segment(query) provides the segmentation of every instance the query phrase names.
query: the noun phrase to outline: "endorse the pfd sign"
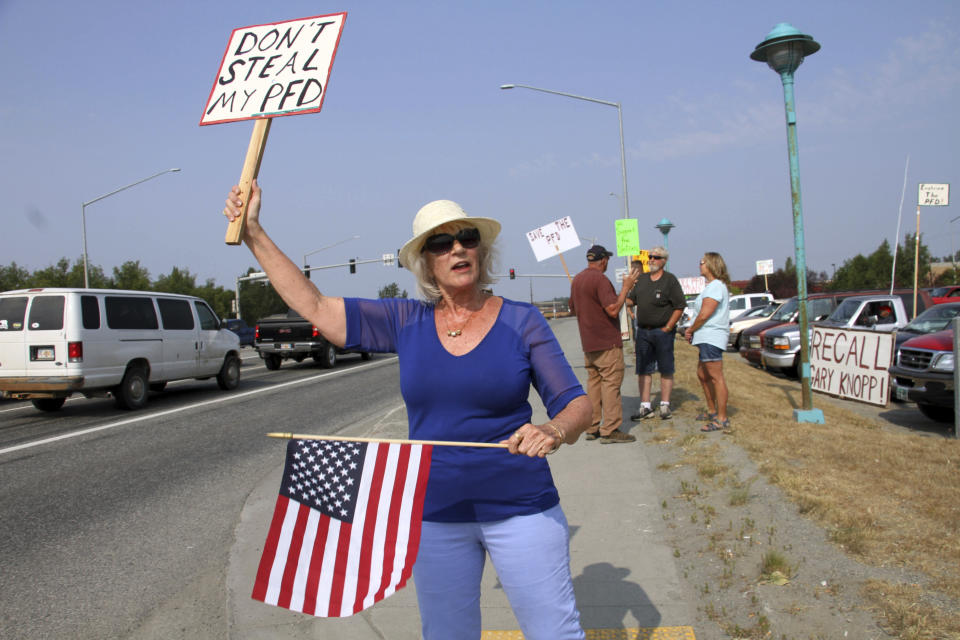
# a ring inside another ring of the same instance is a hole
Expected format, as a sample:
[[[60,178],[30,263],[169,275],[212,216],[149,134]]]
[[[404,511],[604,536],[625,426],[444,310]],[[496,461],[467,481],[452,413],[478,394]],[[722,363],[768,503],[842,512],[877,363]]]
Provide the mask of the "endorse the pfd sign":
[[[882,406],[887,404],[889,392],[889,378],[888,369],[892,363],[894,340],[893,334],[859,330],[842,330],[814,326],[811,333],[810,356],[812,389],[827,394]]]

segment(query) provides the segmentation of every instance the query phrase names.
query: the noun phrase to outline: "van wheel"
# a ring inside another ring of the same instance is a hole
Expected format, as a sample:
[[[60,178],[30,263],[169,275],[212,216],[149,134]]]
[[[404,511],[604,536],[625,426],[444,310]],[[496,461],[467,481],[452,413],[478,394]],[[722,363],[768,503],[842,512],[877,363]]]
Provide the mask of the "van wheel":
[[[233,390],[239,385],[240,377],[240,359],[236,356],[231,354],[226,357],[220,371],[217,376],[217,383],[221,390]]]
[[[336,363],[336,346],[330,343],[326,343],[321,353],[314,356],[314,360],[324,369],[329,369],[334,367]]]
[[[128,410],[135,410],[145,407],[147,400],[148,383],[146,370],[140,366],[133,366],[128,368],[121,382],[114,390],[117,407]]]
[[[30,400],[35,408],[41,411],[52,412],[60,410],[65,402],[66,398],[38,398]]]
[[[162,392],[167,385],[167,381],[163,381],[159,382],[153,382],[149,384],[149,390],[153,392]]]
[[[273,354],[267,354],[264,358],[265,367],[269,370],[278,370],[281,366],[282,360],[280,356]]]

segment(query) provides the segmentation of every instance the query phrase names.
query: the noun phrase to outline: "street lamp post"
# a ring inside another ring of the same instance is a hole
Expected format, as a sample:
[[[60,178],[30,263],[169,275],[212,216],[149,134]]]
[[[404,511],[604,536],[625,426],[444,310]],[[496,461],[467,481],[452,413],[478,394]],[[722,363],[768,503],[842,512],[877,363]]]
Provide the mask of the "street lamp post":
[[[665,249],[669,249],[668,244],[668,233],[676,226],[665,217],[664,216],[659,223],[654,226],[662,233],[663,239],[663,245]]]
[[[811,55],[820,49],[820,44],[787,23],[780,23],[773,28],[764,41],[757,45],[750,56],[753,60],[767,63],[770,68],[780,75],[784,92],[794,229],[795,257],[798,291],[801,356],[802,409],[794,409],[794,417],[797,422],[824,423],[823,411],[813,408],[809,358],[809,329],[807,309],[806,268],[796,126],[796,116],[794,102],[794,73],[805,57]]]
[[[87,247],[85,223],[85,210],[87,206],[108,197],[152,179],[167,173],[175,172],[179,172],[181,168],[170,168],[119,188],[106,194],[82,203],[82,213],[81,217],[82,225],[83,264],[84,276],[84,287],[89,289]]]
[[[621,166],[623,197],[623,216],[626,220],[629,216],[628,191],[627,185],[623,128],[621,103],[614,102],[558,91],[521,84],[504,84],[499,88],[505,90],[519,87],[542,92],[591,102],[614,107],[618,110]]]

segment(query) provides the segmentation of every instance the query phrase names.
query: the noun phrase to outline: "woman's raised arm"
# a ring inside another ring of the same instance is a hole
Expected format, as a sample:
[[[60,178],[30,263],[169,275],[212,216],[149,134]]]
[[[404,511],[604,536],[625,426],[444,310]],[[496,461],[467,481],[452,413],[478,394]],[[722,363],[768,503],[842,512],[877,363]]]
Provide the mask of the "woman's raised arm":
[[[305,277],[301,269],[281,251],[268,235],[259,222],[261,191],[255,179],[248,208],[243,239],[266,274],[275,290],[290,307],[312,323],[328,341],[340,347],[344,346],[346,339],[346,318],[343,298],[324,296],[311,281]],[[239,215],[243,205],[239,187],[235,184],[228,195],[223,213],[231,223]]]

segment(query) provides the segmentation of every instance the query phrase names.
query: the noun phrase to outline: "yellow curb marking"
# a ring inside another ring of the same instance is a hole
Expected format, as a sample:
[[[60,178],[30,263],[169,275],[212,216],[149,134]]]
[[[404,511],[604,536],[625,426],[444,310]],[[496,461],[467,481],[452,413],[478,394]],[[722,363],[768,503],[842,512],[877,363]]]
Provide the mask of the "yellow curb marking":
[[[586,640],[695,640],[693,628],[686,626],[676,627],[601,629],[585,629]],[[521,631],[508,630],[490,630],[481,632],[481,640],[524,640]]]

